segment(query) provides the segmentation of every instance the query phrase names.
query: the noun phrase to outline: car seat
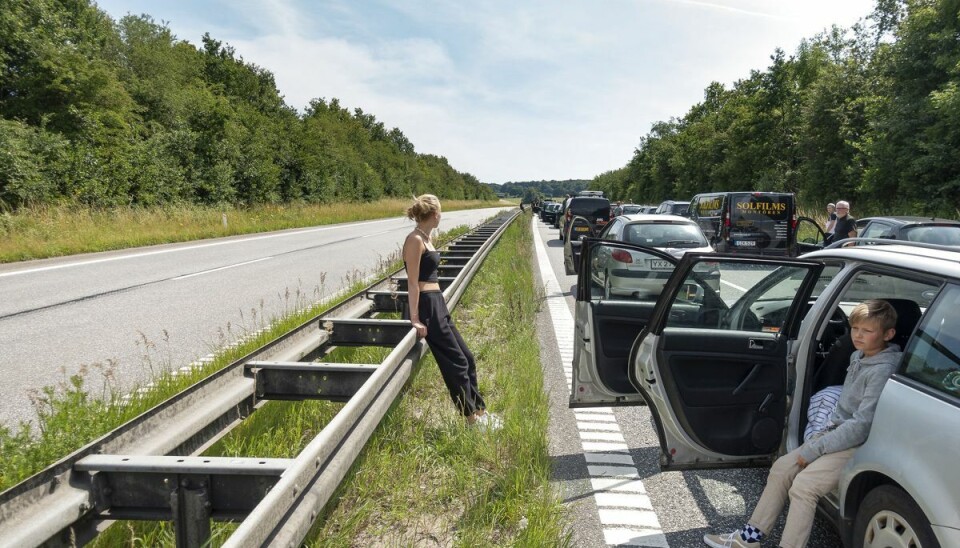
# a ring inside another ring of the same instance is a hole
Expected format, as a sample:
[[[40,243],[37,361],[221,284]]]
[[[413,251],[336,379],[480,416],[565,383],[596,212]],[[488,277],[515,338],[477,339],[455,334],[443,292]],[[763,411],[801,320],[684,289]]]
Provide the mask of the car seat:
[[[815,392],[827,386],[843,384],[850,361],[850,357],[855,349],[851,336],[847,333],[839,338],[831,347],[823,361],[815,371],[814,375],[812,392]],[[902,351],[906,348],[906,344],[920,320],[922,313],[918,304],[910,299],[889,298],[885,299],[897,311],[896,334],[890,342],[899,345]]]

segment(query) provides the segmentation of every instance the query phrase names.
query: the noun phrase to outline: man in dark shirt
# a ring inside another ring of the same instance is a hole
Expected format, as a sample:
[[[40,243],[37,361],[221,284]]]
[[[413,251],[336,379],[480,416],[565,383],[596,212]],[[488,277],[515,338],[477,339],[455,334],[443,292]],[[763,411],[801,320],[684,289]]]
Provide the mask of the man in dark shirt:
[[[839,201],[836,205],[836,211],[837,219],[834,228],[834,236],[832,241],[836,241],[848,238],[853,238],[857,237],[857,232],[855,226],[855,219],[849,213],[849,203],[845,201]]]

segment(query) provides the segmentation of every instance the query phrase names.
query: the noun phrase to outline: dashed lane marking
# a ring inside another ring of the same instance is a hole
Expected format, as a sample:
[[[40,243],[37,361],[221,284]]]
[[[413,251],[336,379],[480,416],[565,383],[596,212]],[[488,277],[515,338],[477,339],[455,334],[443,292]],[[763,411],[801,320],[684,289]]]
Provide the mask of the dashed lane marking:
[[[607,545],[670,548],[629,449],[612,409],[607,407],[577,409],[573,412],[577,425],[605,541]],[[564,373],[569,391],[572,384],[572,365],[574,346],[574,322],[538,231],[538,223],[535,217],[532,223],[538,263],[545,288],[546,304],[552,320]]]

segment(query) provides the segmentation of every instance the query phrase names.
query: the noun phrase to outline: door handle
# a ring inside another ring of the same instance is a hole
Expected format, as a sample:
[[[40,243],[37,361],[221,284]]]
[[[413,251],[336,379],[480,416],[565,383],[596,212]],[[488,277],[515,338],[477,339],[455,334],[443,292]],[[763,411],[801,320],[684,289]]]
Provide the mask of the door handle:
[[[755,377],[759,374],[762,364],[756,363],[747,375],[732,392],[732,395],[737,395],[744,390]]]
[[[766,344],[768,341],[764,339],[759,339],[750,338],[748,341],[748,350],[761,350],[765,349]]]
[[[758,408],[758,414],[766,414],[766,409],[769,405],[774,399],[774,394],[768,393]]]

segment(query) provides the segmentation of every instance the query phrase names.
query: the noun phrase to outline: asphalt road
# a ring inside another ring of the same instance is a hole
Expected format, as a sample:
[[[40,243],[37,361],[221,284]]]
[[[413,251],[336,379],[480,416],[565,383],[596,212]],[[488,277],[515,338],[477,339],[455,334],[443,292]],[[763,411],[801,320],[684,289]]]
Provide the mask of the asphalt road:
[[[737,469],[713,471],[663,472],[659,469],[659,445],[648,408],[643,407],[624,407],[613,409],[619,426],[668,544],[672,548],[703,547],[702,536],[709,532],[728,532],[741,528],[758,501],[768,472],[764,469]],[[572,345],[573,331],[556,333],[546,306],[538,317],[545,383],[550,399],[550,451],[553,462],[553,481],[568,510],[574,545],[580,547],[605,546],[604,527],[601,523],[574,414],[568,407],[569,393],[562,368],[560,347]],[[561,243],[556,230],[534,219],[534,230],[545,245],[552,270],[565,296],[570,315],[574,315],[574,291],[577,277],[564,274]],[[818,518],[808,546],[822,548],[841,547],[840,541],[827,524]],[[785,516],[785,512],[769,538],[778,540]],[[658,546],[652,539],[648,545],[639,541],[631,545]],[[545,283],[542,274],[537,283]]]
[[[404,217],[310,228],[0,265],[0,363],[5,381],[0,386],[0,424],[9,425],[36,419],[29,393],[54,384],[81,370],[87,370],[87,389],[96,394],[104,388],[104,370],[110,370],[121,393],[140,383],[148,382],[158,371],[180,368],[268,324],[271,319],[330,296],[376,269],[380,261],[399,251],[403,239],[414,225]],[[501,209],[443,212],[440,230],[481,223]]]

